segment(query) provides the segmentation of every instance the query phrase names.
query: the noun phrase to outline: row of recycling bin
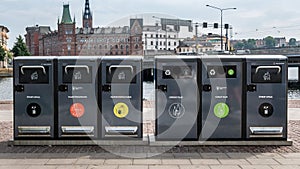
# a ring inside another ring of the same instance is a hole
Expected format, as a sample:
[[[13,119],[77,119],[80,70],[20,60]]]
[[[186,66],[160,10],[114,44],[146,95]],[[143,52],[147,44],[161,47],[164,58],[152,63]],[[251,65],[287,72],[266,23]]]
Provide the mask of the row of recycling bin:
[[[157,140],[287,140],[287,58],[282,56],[155,56],[155,135]],[[143,108],[142,57],[137,56],[73,57],[40,57],[32,56],[14,58],[14,140],[41,139],[60,140],[58,139],[141,139],[143,135]]]

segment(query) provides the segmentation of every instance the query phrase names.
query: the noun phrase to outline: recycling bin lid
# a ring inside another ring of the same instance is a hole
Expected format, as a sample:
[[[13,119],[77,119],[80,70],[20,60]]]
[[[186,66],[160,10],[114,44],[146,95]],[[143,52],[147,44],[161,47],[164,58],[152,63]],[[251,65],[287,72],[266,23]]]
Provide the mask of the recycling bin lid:
[[[287,60],[287,57],[282,55],[247,55],[243,56],[245,57],[247,61],[260,60],[258,61],[267,60],[273,60],[271,61],[278,60]]]
[[[61,56],[56,58],[59,60],[95,60],[100,59],[103,57],[101,56]]]
[[[20,60],[28,60],[32,61],[39,60],[52,60],[58,57],[55,56],[19,56],[14,58],[15,61]]]
[[[156,59],[200,59],[201,57],[202,56],[194,55],[160,55],[153,57]]]
[[[129,56],[104,56],[103,55],[102,60],[134,60],[139,61],[143,59],[143,56],[139,56],[131,55]]]

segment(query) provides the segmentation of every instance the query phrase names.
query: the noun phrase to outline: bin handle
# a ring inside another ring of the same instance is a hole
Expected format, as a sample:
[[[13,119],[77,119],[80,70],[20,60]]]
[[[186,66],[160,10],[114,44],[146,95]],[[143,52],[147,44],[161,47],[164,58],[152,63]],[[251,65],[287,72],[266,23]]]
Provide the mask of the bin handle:
[[[255,73],[259,73],[257,72],[261,69],[278,69],[278,70],[277,74],[281,72],[281,67],[279,66],[258,66],[256,69]]]
[[[21,69],[21,73],[24,74],[24,69],[42,69],[44,74],[46,75],[46,71],[44,66],[22,66]]]
[[[114,68],[130,68],[131,69],[131,73],[133,73],[133,66],[129,65],[111,65],[109,68],[109,72],[111,75],[111,69]]]
[[[89,74],[90,70],[89,72],[89,67],[86,65],[67,65],[65,68],[65,73],[68,74],[68,71],[66,71],[70,68],[85,68],[86,69],[88,74]]]

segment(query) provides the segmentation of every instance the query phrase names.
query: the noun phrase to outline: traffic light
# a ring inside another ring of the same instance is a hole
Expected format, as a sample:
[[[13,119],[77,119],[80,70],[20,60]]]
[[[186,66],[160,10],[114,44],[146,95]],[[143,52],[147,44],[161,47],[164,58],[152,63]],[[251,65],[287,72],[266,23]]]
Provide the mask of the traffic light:
[[[218,28],[218,23],[214,23],[214,28],[218,29],[216,28]]]
[[[208,27],[207,22],[203,22],[203,28],[207,28]]]
[[[224,25],[225,29],[229,29],[229,24],[226,24]]]

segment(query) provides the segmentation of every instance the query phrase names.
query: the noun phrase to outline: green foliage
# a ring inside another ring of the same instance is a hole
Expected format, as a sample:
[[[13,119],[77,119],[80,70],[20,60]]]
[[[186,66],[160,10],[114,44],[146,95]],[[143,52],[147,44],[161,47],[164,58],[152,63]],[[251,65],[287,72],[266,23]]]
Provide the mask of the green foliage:
[[[253,39],[244,40],[246,39],[242,40],[242,42],[239,42],[234,45],[234,48],[237,49],[252,49],[256,48],[256,41],[257,40]]]
[[[0,61],[4,61],[4,60],[6,56],[6,52],[2,46],[0,46]]]
[[[21,35],[20,34],[17,38],[15,43],[12,49],[13,55],[14,57],[21,56],[29,56],[30,54],[25,43],[24,42],[24,41]]]
[[[274,38],[271,36],[269,36],[264,39],[266,47],[271,48],[275,47],[276,42]]]
[[[298,41],[294,38],[290,38],[289,42],[289,46],[296,46],[296,42]]]

